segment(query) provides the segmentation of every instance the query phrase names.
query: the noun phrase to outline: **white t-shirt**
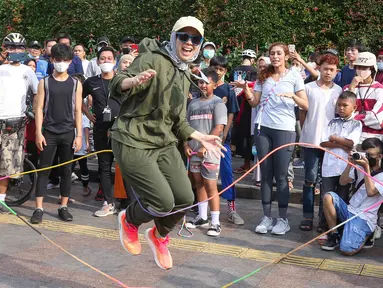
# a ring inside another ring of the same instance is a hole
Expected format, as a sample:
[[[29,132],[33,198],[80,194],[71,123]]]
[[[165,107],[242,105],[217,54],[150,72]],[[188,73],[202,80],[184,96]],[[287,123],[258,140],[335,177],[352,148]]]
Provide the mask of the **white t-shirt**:
[[[86,59],[85,59],[83,60],[82,61],[82,65],[84,73],[84,77],[87,71],[88,66],[90,61]]]
[[[353,141],[355,147],[358,143],[359,139],[362,132],[362,123],[352,118],[347,120],[340,118],[335,118],[323,129],[321,142],[328,142],[330,136],[335,134],[339,136],[347,139]],[[327,152],[325,152],[322,165],[322,177],[333,177],[342,175],[343,172],[347,166],[347,162],[346,162],[331,154]],[[327,148],[332,152],[338,155],[347,161],[348,158],[348,153],[342,149],[338,148]]]
[[[260,110],[255,121],[257,123],[261,123],[261,126],[279,130],[290,131],[295,131],[296,120],[294,107],[295,103],[293,99],[285,97],[277,96],[277,94],[290,93],[295,93],[304,89],[304,82],[299,72],[290,70],[277,82],[270,77],[268,78],[262,83],[258,80],[254,88],[254,91],[261,92],[260,106]]]
[[[383,200],[383,186],[373,180],[375,186],[379,192],[379,193],[372,197],[368,197],[366,189],[365,184],[360,187],[352,197],[348,206],[348,211],[355,215],[363,211],[369,207]],[[380,205],[379,205],[364,213],[359,216],[362,219],[366,220],[368,225],[373,233],[374,229],[375,231],[378,216],[377,215]],[[357,169],[357,186],[359,182],[363,179],[365,175]],[[372,176],[381,182],[383,182],[383,173]],[[349,177],[355,180],[355,167],[350,170]]]
[[[302,130],[300,140],[299,142],[312,144],[320,146],[321,141],[321,137],[324,127],[335,117],[335,113],[336,103],[339,96],[342,92],[342,88],[338,85],[334,84],[332,88],[328,89],[323,89],[319,87],[316,81],[304,85],[307,95],[309,108],[307,112],[304,124]]]
[[[22,64],[18,66],[7,64],[0,66],[0,119],[16,118],[25,116],[26,107],[26,98],[29,88],[35,95],[37,92],[38,80],[36,75],[30,67]]]

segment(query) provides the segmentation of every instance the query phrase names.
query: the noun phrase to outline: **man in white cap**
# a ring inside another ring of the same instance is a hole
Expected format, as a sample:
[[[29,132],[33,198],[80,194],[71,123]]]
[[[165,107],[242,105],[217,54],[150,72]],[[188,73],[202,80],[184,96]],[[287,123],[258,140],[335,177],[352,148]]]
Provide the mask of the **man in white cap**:
[[[139,46],[141,53],[127,70],[117,74],[109,85],[111,96],[122,99],[121,111],[111,130],[113,152],[123,177],[131,186],[135,198],[127,208],[119,214],[119,229],[121,243],[125,250],[134,255],[140,254],[141,250],[138,234],[138,227],[142,224],[154,220],[156,226],[146,230],[145,237],[153,252],[156,264],[162,269],[166,270],[172,268],[173,262],[168,248],[169,234],[186,213],[189,206],[193,203],[194,197],[189,179],[177,147],[177,141],[192,139],[199,141],[209,153],[221,154],[220,138],[212,135],[205,135],[191,128],[186,120],[186,102],[191,80],[187,65],[197,59],[203,39],[204,31],[202,22],[194,17],[181,17],[174,25],[169,42],[163,45],[152,39],[144,39]]]
[[[353,92],[357,95],[357,114],[354,118],[361,121],[363,125],[362,134],[359,144],[361,144],[365,139],[369,138],[376,137],[383,141],[383,85],[376,81],[375,80],[377,72],[376,56],[372,53],[368,52],[361,52],[353,64],[356,72],[356,75],[349,86],[348,84],[344,89]]]

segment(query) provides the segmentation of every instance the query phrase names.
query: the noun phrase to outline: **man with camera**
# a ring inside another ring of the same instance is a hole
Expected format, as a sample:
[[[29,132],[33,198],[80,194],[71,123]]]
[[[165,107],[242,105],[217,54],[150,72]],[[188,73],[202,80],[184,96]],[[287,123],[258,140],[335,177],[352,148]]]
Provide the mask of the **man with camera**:
[[[363,248],[371,248],[373,245],[373,240],[369,239],[373,234],[377,224],[377,213],[380,205],[372,206],[383,201],[383,186],[371,179],[371,176],[383,183],[383,171],[381,168],[381,162],[383,155],[383,143],[377,138],[368,138],[362,142],[361,148],[364,153],[354,152],[349,153],[349,161],[357,165],[365,171],[368,175],[366,175],[348,164],[341,176],[339,181],[340,185],[346,185],[356,180],[355,185],[357,186],[348,206],[335,192],[326,193],[324,197],[324,212],[329,228],[335,227],[338,222],[343,222],[364,211],[365,212],[345,224],[342,235],[336,230],[329,233],[327,241],[321,247],[323,250],[332,251],[340,244],[340,249],[343,254],[351,256],[357,253]]]
[[[27,108],[26,101],[29,88],[35,96],[37,92],[38,80],[32,69],[20,63],[25,60],[25,52],[26,42],[24,37],[18,33],[12,33],[3,38],[4,55],[6,64],[0,65],[0,177],[7,176],[22,172],[23,167],[24,147],[25,115]],[[0,200],[4,202],[9,181],[9,179],[4,179],[0,181]],[[0,211],[3,209],[0,204]]]
[[[119,103],[109,98],[109,92],[108,88],[110,80],[115,76],[113,69],[116,63],[116,53],[112,47],[102,47],[97,53],[97,62],[101,71],[100,75],[95,76],[88,78],[84,83],[83,98],[92,95],[92,110],[94,114],[91,113],[84,103],[82,111],[94,125],[94,142],[96,151],[111,149],[109,137],[109,130],[113,123],[114,117],[116,117],[119,109]],[[117,211],[113,202],[112,190],[111,169],[112,163],[114,158],[112,153],[100,153],[98,156],[98,162],[100,178],[100,186],[105,200],[101,209],[93,214],[97,217],[102,217],[114,214]]]

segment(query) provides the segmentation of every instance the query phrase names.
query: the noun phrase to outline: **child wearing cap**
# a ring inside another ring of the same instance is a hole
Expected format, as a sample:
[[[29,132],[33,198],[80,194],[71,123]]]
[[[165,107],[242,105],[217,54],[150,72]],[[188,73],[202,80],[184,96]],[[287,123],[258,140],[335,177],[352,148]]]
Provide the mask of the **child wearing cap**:
[[[202,52],[203,60],[200,66],[201,69],[205,69],[209,67],[210,65],[210,61],[215,55],[216,49],[216,45],[212,42],[205,42],[202,47]]]
[[[185,153],[190,160],[190,169],[197,191],[197,195],[199,214],[196,218],[190,221],[186,225],[187,228],[209,227],[206,235],[215,237],[220,235],[221,227],[219,219],[220,209],[220,200],[218,196],[217,182],[219,173],[220,157],[207,153],[206,149],[196,140],[192,140],[184,143],[184,149]],[[214,135],[222,137],[224,128],[227,123],[227,109],[222,99],[214,95],[213,91],[217,85],[218,79],[218,75],[213,68],[208,68],[201,71],[206,77],[198,81],[198,85],[202,92],[202,96],[191,101],[187,110],[187,119],[191,126],[201,133]],[[208,219],[208,204],[207,199],[211,197],[215,197],[209,201],[212,219],[210,227]]]
[[[119,213],[119,230],[121,244],[126,251],[133,255],[141,254],[141,246],[138,235],[138,229],[141,224],[154,220],[155,226],[146,230],[145,238],[152,250],[156,264],[162,269],[166,270],[172,268],[173,262],[168,246],[170,233],[187,212],[189,206],[193,204],[194,198],[189,178],[177,146],[179,140],[193,139],[201,143],[208,153],[219,155],[222,147],[219,136],[203,134],[190,127],[186,119],[187,94],[191,83],[188,67],[198,56],[203,39],[204,31],[202,22],[194,17],[189,16],[180,18],[173,27],[169,42],[162,44],[153,39],[146,38],[140,44],[140,54],[126,71],[117,73],[109,85],[111,96],[122,100],[120,112],[111,130],[112,147],[116,161],[120,167],[123,178],[131,185],[134,198],[126,210]]]
[[[363,52],[358,54],[358,57],[354,63],[356,74],[350,85],[348,85],[343,89],[353,92],[357,95],[357,107],[355,119],[362,122],[363,126],[361,138],[358,144],[361,144],[366,138],[376,137],[383,141],[383,132],[382,128],[383,116],[383,85],[376,81],[374,81],[377,73],[376,56],[369,52]]]

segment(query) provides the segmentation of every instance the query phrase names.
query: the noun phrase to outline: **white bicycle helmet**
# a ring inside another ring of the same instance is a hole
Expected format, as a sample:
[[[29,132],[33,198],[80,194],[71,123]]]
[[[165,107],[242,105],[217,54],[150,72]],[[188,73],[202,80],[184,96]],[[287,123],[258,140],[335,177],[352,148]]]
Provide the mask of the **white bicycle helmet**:
[[[25,47],[26,45],[26,41],[24,37],[24,36],[19,33],[9,33],[3,40],[3,44],[4,46],[8,45],[23,46]]]
[[[256,58],[256,54],[254,50],[248,49],[244,50],[242,53],[242,57],[245,57]]]

